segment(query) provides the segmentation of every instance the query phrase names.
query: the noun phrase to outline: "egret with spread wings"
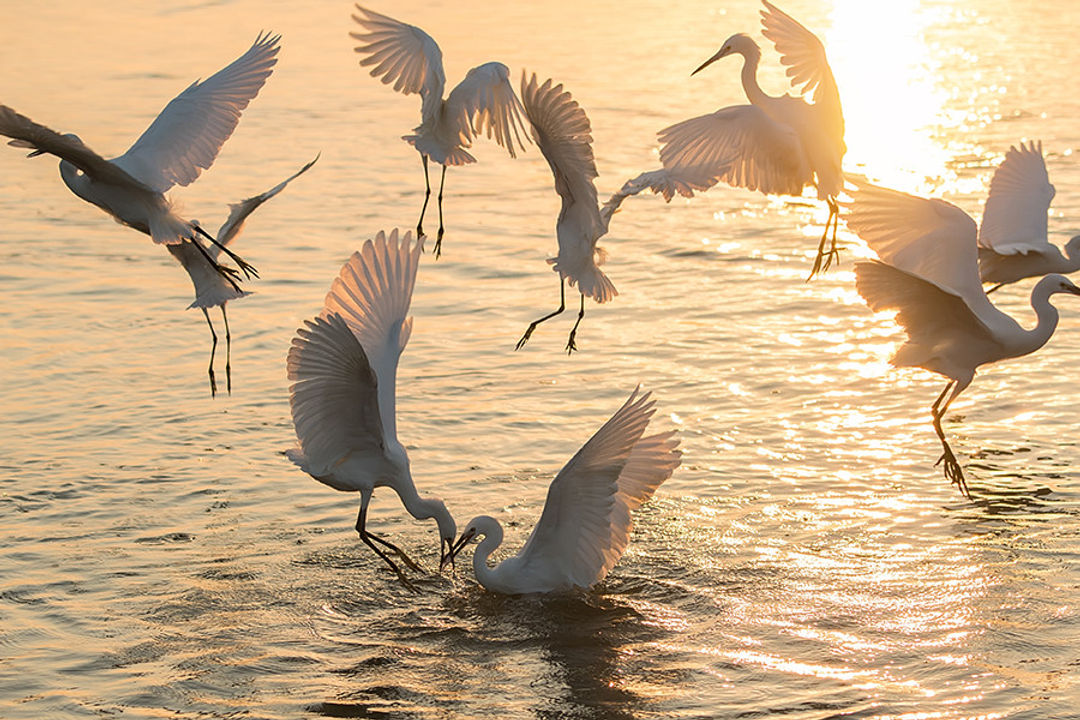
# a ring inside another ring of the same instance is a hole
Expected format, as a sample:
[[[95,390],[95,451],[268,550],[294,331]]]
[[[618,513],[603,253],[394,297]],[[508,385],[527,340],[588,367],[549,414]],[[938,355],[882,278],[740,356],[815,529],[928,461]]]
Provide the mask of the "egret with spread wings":
[[[115,220],[151,236],[154,242],[170,245],[190,243],[218,273],[222,275],[235,292],[240,292],[238,272],[217,262],[197,236],[204,237],[235,261],[247,277],[258,276],[253,268],[196,225],[180,217],[164,194],[175,185],[185,186],[195,181],[204,169],[209,168],[239,122],[241,113],[259,92],[277,61],[280,35],[260,34],[251,48],[238,59],[204,81],[196,81],[170,102],[138,139],[122,156],[107,160],[90,149],[74,134],[61,135],[0,104],[0,133],[14,139],[8,144],[31,149],[30,157],[46,153],[60,157],[60,177],[73,193],[110,214]]]
[[[1068,274],[1080,269],[1080,236],[1072,237],[1064,247],[1065,252],[1048,241],[1048,211],[1056,190],[1049,179],[1040,143],[1030,142],[1010,147],[1003,161],[993,174],[979,229],[978,244],[979,272],[983,282],[996,284],[990,291],[1028,277],[1041,277],[1050,273]]]
[[[382,548],[394,553],[413,570],[419,567],[400,548],[370,532],[366,526],[367,510],[375,487],[389,487],[396,492],[409,513],[416,519],[436,519],[441,540],[441,561],[446,560],[457,530],[454,521],[441,499],[420,497],[413,482],[408,455],[396,436],[396,374],[399,358],[411,334],[412,318],[408,316],[423,240],[412,241],[411,231],[399,240],[396,228],[388,237],[382,231],[349,258],[332,285],[320,315],[298,330],[287,357],[291,410],[299,447],[286,453],[293,462],[317,480],[339,491],[360,492],[360,505],[355,528],[361,540],[381,557],[406,585],[410,585],[401,570]]]
[[[362,66],[375,65],[370,74],[405,95],[419,93],[422,101],[422,123],[403,138],[416,148],[421,157],[425,175],[425,197],[417,227],[418,236],[424,236],[422,224],[431,192],[428,170],[428,158],[443,166],[438,197],[439,225],[434,251],[439,256],[444,232],[442,209],[443,186],[447,167],[474,163],[475,159],[467,150],[475,138],[484,133],[506,149],[512,157],[516,157],[515,143],[524,151],[522,136],[525,132],[521,116],[521,105],[509,81],[509,69],[501,63],[491,62],[472,68],[444,101],[443,96],[445,81],[441,51],[433,38],[421,29],[367,9],[357,4],[358,13],[351,16],[366,31],[349,33],[353,38],[362,42],[355,50],[364,57],[359,61]]]
[[[838,89],[821,42],[813,33],[766,0],[762,2],[763,35],[774,43],[794,88],[804,97],[767,95],[759,86],[756,75],[761,56],[760,46],[742,32],[729,37],[718,52],[696,69],[696,73],[723,57],[735,54],[743,55],[742,85],[751,104],[732,106],[670,126],[659,133],[661,161],[670,178],[677,180],[680,193],[687,196],[721,182],[770,194],[801,196],[804,186],[816,186],[818,197],[828,204],[829,214],[810,276],[827,269],[838,256],[836,237],[839,210],[836,199],[843,188],[844,122]],[[669,181],[663,185],[666,199],[671,197]],[[832,228],[831,244],[826,252],[830,224]],[[803,98],[813,93],[813,103]]]
[[[521,594],[586,589],[601,581],[623,555],[630,538],[633,511],[646,502],[679,465],[682,457],[674,431],[642,437],[654,411],[655,401],[636,390],[625,403],[566,464],[551,483],[541,516],[524,546],[515,555],[490,568],[486,561],[503,541],[503,530],[497,519],[482,515],[470,521],[453,547],[451,558],[472,542],[480,540],[472,558],[476,580],[488,590],[505,594]]]
[[[896,319],[908,336],[890,361],[897,367],[919,367],[948,377],[948,383],[932,406],[933,426],[944,450],[940,459],[946,477],[967,494],[966,482],[961,468],[944,435],[940,422],[953,401],[972,381],[979,366],[1032,353],[1047,343],[1057,326],[1059,314],[1048,298],[1057,293],[1080,295],[1080,289],[1061,274],[1046,275],[1033,287],[1030,301],[1037,318],[1037,327],[1025,331],[1015,320],[994,306],[983,290],[978,271],[975,221],[959,208],[942,200],[927,199],[871,185],[862,185],[853,193],[846,224],[876,252],[881,261],[860,262],[855,265],[857,289],[873,311],[897,310]]]
[[[214,369],[214,359],[218,342],[218,337],[209,315],[208,308],[220,306],[225,330],[226,346],[226,389],[231,394],[231,334],[226,312],[226,302],[244,297],[250,293],[237,288],[210,265],[218,259],[221,249],[215,246],[199,250],[194,242],[186,241],[166,247],[187,272],[195,288],[195,300],[187,307],[201,309],[210,329],[212,342],[208,372],[212,395],[216,394],[217,388]],[[217,239],[222,247],[228,246],[241,232],[249,215],[265,202],[278,194],[293,180],[308,170],[317,161],[317,157],[294,174],[268,191],[248,198],[238,203],[230,204],[230,214],[217,233]],[[192,220],[193,225],[198,226],[198,221]]]

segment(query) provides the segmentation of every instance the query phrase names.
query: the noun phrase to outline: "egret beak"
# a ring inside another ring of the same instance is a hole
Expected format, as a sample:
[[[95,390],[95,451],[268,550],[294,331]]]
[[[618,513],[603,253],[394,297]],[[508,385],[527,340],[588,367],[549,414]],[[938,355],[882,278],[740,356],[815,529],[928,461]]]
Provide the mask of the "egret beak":
[[[726,47],[723,48],[692,72],[691,75],[697,74],[699,72],[716,61],[730,54],[730,52]]]
[[[449,564],[453,566],[454,560],[456,556],[476,535],[475,530],[470,528],[464,532],[459,538],[449,549],[447,554],[440,563],[440,572],[445,564]]]
[[[439,568],[439,573],[442,573],[446,565],[449,565],[452,569],[456,570],[454,563],[453,543],[452,539],[442,538],[441,541],[441,554]]]
[[[27,154],[26,158],[31,158],[46,154],[44,150],[37,149]]]

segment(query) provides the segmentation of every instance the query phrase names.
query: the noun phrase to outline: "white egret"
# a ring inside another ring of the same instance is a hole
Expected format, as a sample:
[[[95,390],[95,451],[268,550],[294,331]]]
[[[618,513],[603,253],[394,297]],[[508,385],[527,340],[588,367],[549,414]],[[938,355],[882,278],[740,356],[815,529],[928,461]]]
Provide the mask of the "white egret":
[[[175,185],[188,185],[213,163],[222,145],[232,134],[243,110],[258,93],[276,65],[280,36],[260,33],[252,47],[235,61],[202,82],[194,82],[168,104],[135,143],[122,155],[108,161],[90,149],[74,134],[61,135],[0,104],[0,133],[14,139],[8,144],[33,149],[30,156],[46,153],[60,157],[60,177],[73,193],[110,214],[118,222],[150,235],[154,242],[174,245],[188,241],[239,292],[237,271],[221,265],[208,254],[196,235],[202,235],[236,262],[246,277],[258,276],[253,268],[198,227],[180,217],[164,194]]]
[[[521,94],[526,115],[531,125],[533,138],[551,167],[557,192],[562,202],[556,228],[558,255],[547,260],[560,279],[560,305],[558,309],[532,322],[516,345],[516,349],[523,347],[539,324],[565,311],[565,285],[577,286],[580,294],[580,309],[566,346],[568,354],[576,350],[575,336],[585,311],[585,298],[590,297],[598,303],[608,302],[618,294],[613,284],[598,266],[606,257],[604,250],[596,246],[598,239],[607,233],[611,217],[626,193],[616,194],[603,208],[599,208],[594,180],[598,175],[594,161],[590,123],[583,109],[561,85],[553,85],[550,78],[539,86],[535,72],[527,83],[523,72]]]
[[[647,501],[680,464],[681,457],[674,431],[642,437],[655,409],[649,392],[639,396],[636,389],[627,401],[562,468],[550,485],[542,514],[525,545],[515,555],[490,568],[486,561],[502,542],[503,531],[499,521],[487,515],[472,518],[453,547],[451,558],[470,543],[482,537],[472,561],[477,581],[488,590],[506,594],[540,593],[591,587],[602,580],[621,557],[629,541],[632,524],[631,512]]]
[[[376,542],[398,555],[411,569],[420,569],[400,548],[366,530],[366,513],[375,487],[389,487],[396,492],[407,510],[415,519],[436,519],[441,540],[441,563],[447,557],[456,533],[456,524],[441,499],[420,497],[412,480],[408,456],[396,433],[395,394],[397,365],[412,330],[412,317],[407,317],[424,239],[413,242],[410,231],[399,241],[396,228],[388,237],[381,231],[346,262],[326,297],[322,313],[298,330],[287,357],[291,412],[300,447],[286,451],[289,458],[311,476],[336,490],[361,493],[356,528],[361,540],[379,555],[410,588],[404,574]]]
[[[1052,336],[1060,316],[1048,299],[1055,293],[1080,294],[1080,289],[1062,275],[1054,274],[1042,278],[1031,292],[1031,304],[1037,318],[1037,326],[1028,331],[990,302],[980,283],[977,262],[975,221],[959,208],[943,200],[927,199],[871,185],[862,185],[852,195],[847,223],[882,259],[855,264],[857,290],[873,311],[898,310],[896,318],[909,336],[890,361],[896,366],[919,367],[948,377],[948,383],[931,407],[933,426],[944,450],[940,460],[946,477],[967,496],[968,492],[963,472],[944,435],[940,422],[953,401],[972,381],[978,366],[1032,353],[1042,347]]]
[[[199,308],[203,313],[211,332],[212,342],[208,372],[211,391],[214,396],[217,389],[214,370],[214,360],[218,339],[207,309],[220,305],[225,331],[226,345],[226,389],[231,394],[231,336],[226,311],[226,302],[251,294],[227,281],[210,263],[216,261],[220,253],[220,247],[214,246],[204,249],[197,248],[193,242],[186,240],[178,244],[167,245],[168,250],[187,272],[195,288],[195,299],[187,309]],[[248,216],[265,202],[278,194],[293,180],[305,172],[317,161],[317,157],[294,174],[268,191],[229,205],[230,214],[217,233],[217,239],[222,247],[228,246],[241,232]],[[198,226],[198,220],[191,220],[193,225]]]
[[[827,269],[838,256],[836,237],[839,208],[835,200],[843,188],[844,123],[838,90],[821,41],[798,22],[767,1],[763,0],[763,35],[773,42],[794,88],[803,96],[813,93],[813,102],[789,95],[769,97],[759,86],[756,75],[762,52],[758,44],[742,32],[729,37],[718,52],[696,69],[693,75],[721,58],[734,54],[743,55],[742,85],[751,104],[729,107],[670,126],[659,133],[661,163],[679,183],[683,195],[691,195],[690,189],[704,190],[720,181],[768,194],[801,195],[805,186],[816,185],[819,199],[826,200],[830,211],[810,276]],[[825,251],[831,223],[833,232],[829,251]],[[664,196],[670,201],[670,190]]]
[[[420,153],[425,175],[425,198],[417,225],[417,236],[424,236],[422,224],[431,192],[428,170],[428,157],[443,166],[438,197],[439,225],[434,251],[436,258],[440,255],[444,231],[442,209],[443,188],[447,166],[458,166],[476,162],[468,151],[473,139],[484,133],[506,149],[512,157],[516,157],[515,142],[524,151],[521,137],[525,132],[521,116],[521,106],[509,81],[509,69],[501,63],[491,62],[472,68],[444,101],[443,96],[445,81],[441,51],[433,39],[421,29],[367,9],[356,3],[359,14],[352,15],[353,20],[365,28],[367,32],[350,32],[351,37],[365,43],[354,50],[365,56],[360,62],[361,66],[375,65],[370,74],[404,94],[420,93],[422,101],[422,122],[411,134],[402,137]]]
[[[1068,274],[1080,269],[1080,236],[1073,237],[1065,246],[1065,253],[1048,241],[1048,211],[1056,190],[1049,180],[1040,141],[1010,147],[1003,161],[993,174],[979,230],[978,243],[979,272],[983,282],[997,284],[990,291],[1028,277],[1040,277],[1052,273]]]

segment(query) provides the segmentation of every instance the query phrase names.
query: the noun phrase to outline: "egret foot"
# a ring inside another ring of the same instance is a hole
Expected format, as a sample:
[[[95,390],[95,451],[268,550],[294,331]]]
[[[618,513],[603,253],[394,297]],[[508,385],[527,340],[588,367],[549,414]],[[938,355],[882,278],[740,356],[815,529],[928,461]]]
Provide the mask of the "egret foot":
[[[953,484],[957,486],[961,493],[967,498],[971,498],[962,469],[954,454],[949,446],[945,445],[941,456],[935,464],[935,467],[942,464],[945,477]]]
[[[444,232],[444,228],[440,226],[437,233],[436,241],[434,247],[434,256],[436,260],[440,258],[441,252],[441,243],[443,238]]]

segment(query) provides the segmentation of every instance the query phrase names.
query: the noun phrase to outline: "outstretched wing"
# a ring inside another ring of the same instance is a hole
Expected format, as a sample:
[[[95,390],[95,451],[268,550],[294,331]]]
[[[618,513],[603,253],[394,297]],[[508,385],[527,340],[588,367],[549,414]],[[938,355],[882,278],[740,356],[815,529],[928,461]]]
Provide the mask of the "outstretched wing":
[[[381,79],[384,84],[393,84],[394,90],[406,94],[420,93],[422,101],[422,115],[425,121],[433,120],[439,111],[445,84],[441,51],[433,38],[421,29],[367,9],[356,3],[359,14],[352,15],[353,20],[365,28],[368,32],[351,32],[350,36],[364,43],[355,48],[355,52],[365,56],[360,61],[361,67],[375,65],[370,74]]]
[[[220,149],[236,128],[242,112],[261,89],[277,61],[280,36],[262,32],[247,52],[229,65],[202,82],[196,81],[170,102],[126,153],[112,161],[158,192],[165,192],[175,184],[188,185],[213,163]]]
[[[836,82],[828,62],[823,44],[814,34],[798,22],[766,0],[762,0],[765,8],[761,12],[764,37],[773,42],[793,86],[802,94],[813,93],[814,103],[827,112],[832,120],[840,124],[835,129],[842,138],[844,130],[841,106]]]
[[[1003,255],[1051,252],[1057,249],[1048,242],[1048,211],[1056,190],[1050,183],[1040,143],[1030,142],[1017,147],[1010,147],[1003,161],[993,174],[978,237],[978,245]]]
[[[422,237],[413,245],[411,232],[406,232],[399,242],[398,232],[395,228],[388,237],[381,231],[345,263],[326,297],[322,316],[340,313],[363,347],[378,380],[378,403],[385,438],[396,440],[396,372],[399,358],[407,343],[411,332],[412,318],[407,317],[414,287],[423,242]]]
[[[526,132],[522,118],[523,109],[509,81],[509,70],[503,63],[491,62],[472,68],[449,95],[446,102],[446,118],[458,132],[463,146],[468,147],[473,139],[484,133],[508,151],[511,157],[516,157],[515,143],[523,151]]]
[[[813,177],[799,138],[793,130],[772,120],[764,111],[752,104],[725,107],[717,112],[684,121],[660,131],[658,138],[661,144],[660,158],[665,170],[685,184],[696,189],[707,188],[722,180],[732,185],[771,194],[800,195],[804,186],[813,183]]]
[[[631,460],[654,411],[654,403],[647,392],[639,397],[636,389],[626,402],[575,455],[558,474],[550,486],[542,515],[528,540],[516,557],[523,571],[530,566],[541,568],[547,577],[557,577],[561,584],[588,587],[602,579],[623,553],[630,528],[629,510],[646,500],[678,463],[670,454],[675,450],[666,436],[652,436],[633,465]],[[625,486],[621,477],[629,469]]]
[[[266,192],[246,199],[238,203],[230,204],[230,214],[219,230],[216,238],[221,245],[227,245],[241,232],[248,216],[263,203],[277,195],[292,181],[312,167],[319,158],[318,156],[288,178]],[[221,248],[216,245],[211,245],[208,251],[212,258],[216,259],[221,252]]]
[[[381,453],[384,446],[377,396],[377,379],[360,344],[343,319],[335,312],[307,321],[294,338],[287,357],[288,378],[293,383],[290,387],[290,407],[303,458],[304,469],[315,477],[326,476],[350,453]]]
[[[597,238],[604,230],[597,205],[597,193],[594,182],[597,175],[593,153],[590,122],[583,109],[561,85],[552,85],[551,78],[538,86],[535,72],[527,83],[523,72],[521,86],[522,100],[526,116],[531,124],[533,137],[553,172],[556,192],[562,197],[564,216],[572,206],[579,206],[578,212],[580,217],[588,218],[591,228],[585,228],[590,237]]]
[[[4,105],[0,105],[0,134],[14,139],[8,145],[24,148],[33,148],[37,152],[51,154],[69,162],[96,181],[150,193],[154,191],[132,176],[122,168],[105,159],[89,148],[73,135],[61,135],[47,127],[37,123]]]
[[[706,191],[713,183],[702,185],[681,177],[665,168],[644,172],[625,182],[621,188],[610,196],[601,209],[601,219],[604,225],[608,226],[611,218],[620,208],[624,200],[647,189],[664,197],[665,201],[670,202],[676,194],[691,199],[694,195],[694,190]]]

